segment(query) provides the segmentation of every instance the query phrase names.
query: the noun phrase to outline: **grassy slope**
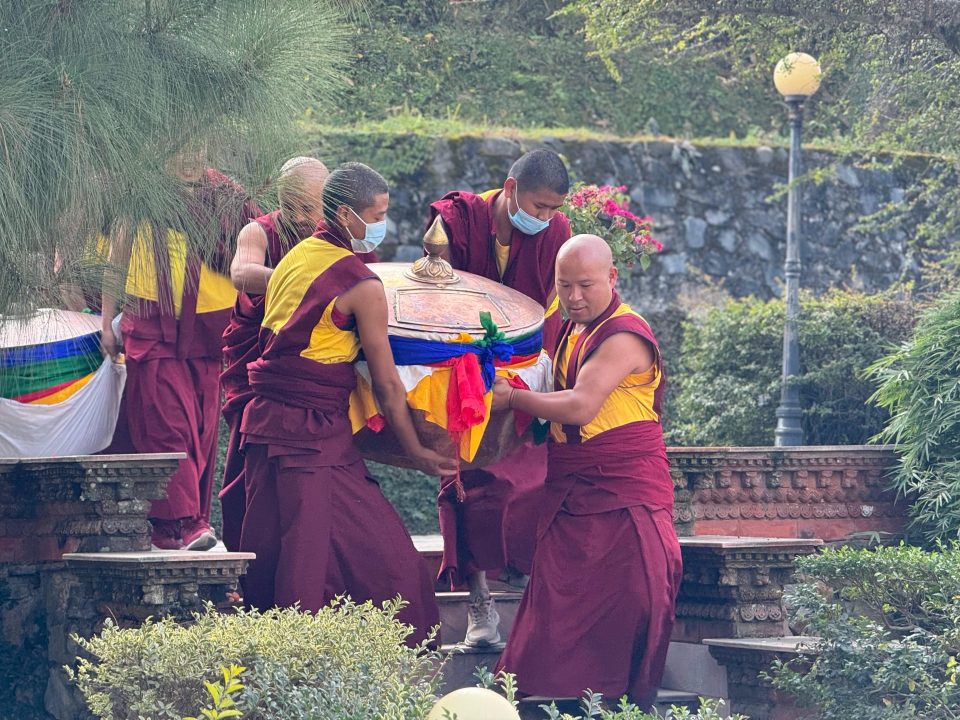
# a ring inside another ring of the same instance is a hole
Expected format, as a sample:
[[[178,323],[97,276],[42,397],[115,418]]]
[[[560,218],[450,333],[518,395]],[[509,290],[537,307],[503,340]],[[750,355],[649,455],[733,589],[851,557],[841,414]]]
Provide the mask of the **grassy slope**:
[[[623,81],[616,84],[600,61],[591,57],[575,18],[556,17],[557,0],[508,0],[504,2],[431,0],[407,3],[378,0],[364,4],[353,39],[356,60],[349,73],[349,86],[337,108],[307,107],[307,117],[333,125],[354,125],[385,120],[394,116],[421,117],[428,121],[520,127],[580,128],[623,135],[642,133],[652,118],[661,133],[671,135],[742,136],[781,127],[782,115],[774,88],[752,89],[730,82],[722,83],[710,65],[667,65],[658,58],[625,57],[621,65]]]

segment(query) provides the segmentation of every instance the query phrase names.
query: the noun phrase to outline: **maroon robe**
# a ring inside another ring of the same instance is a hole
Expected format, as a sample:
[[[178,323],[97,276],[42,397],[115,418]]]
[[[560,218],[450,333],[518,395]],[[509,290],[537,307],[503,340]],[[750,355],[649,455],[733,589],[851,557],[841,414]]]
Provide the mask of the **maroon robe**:
[[[514,504],[535,505],[546,475],[546,446],[525,445],[509,456],[486,468],[461,472],[466,499],[459,503],[449,478],[442,481],[438,501],[440,527],[445,546],[440,572],[455,583],[457,576],[480,570],[497,571],[510,566],[527,573],[535,539],[534,528],[528,523],[509,523],[505,517],[507,507]],[[499,272],[494,246],[496,234],[493,206],[499,192],[486,199],[469,192],[456,191],[431,204],[430,224],[440,215],[449,240],[452,267],[500,282],[526,295],[545,307],[554,289],[555,262],[560,246],[570,237],[569,220],[561,213],[555,214],[546,230],[530,237],[513,228],[509,255],[502,279]],[[545,347],[551,347],[551,328],[545,326]]]
[[[158,302],[134,298],[124,312],[121,323],[127,372],[124,400],[126,424],[119,423],[113,446],[122,445],[127,434],[132,449],[138,453],[181,452],[188,454],[168,482],[166,499],[152,502],[150,518],[169,520],[197,517],[209,523],[216,459],[219,413],[220,340],[231,310],[197,313],[197,297],[201,258],[191,250],[186,259],[184,288],[179,318],[174,313],[169,284],[160,281]],[[238,186],[216,170],[207,170],[192,194],[185,197],[185,211],[192,219],[193,227],[210,229],[211,265],[218,270],[225,270],[228,245],[251,216],[261,214]],[[154,253],[158,260],[166,254],[165,231],[154,227]],[[157,268],[157,278],[167,277],[162,267]]]
[[[243,488],[243,472],[244,460],[240,450],[240,424],[244,408],[253,395],[248,382],[247,365],[259,357],[258,339],[263,315],[263,296],[240,291],[227,326],[222,336],[224,369],[220,377],[224,403],[221,409],[228,431],[224,471],[219,497],[222,511],[222,540],[229,551],[238,550],[245,503]],[[265,267],[273,268],[291,247],[301,240],[286,233],[280,223],[280,211],[276,210],[253,220],[264,230],[267,241]]]
[[[319,269],[294,314],[277,333],[262,327],[260,337],[261,357],[248,367],[253,397],[245,409],[242,424],[246,504],[239,549],[256,553],[245,578],[245,602],[258,608],[299,606],[313,612],[345,593],[358,602],[370,600],[378,604],[400,595],[408,604],[399,614],[399,619],[415,628],[407,643],[419,644],[440,621],[432,580],[394,508],[388,503],[355,448],[348,413],[349,396],[357,381],[351,362],[320,363],[300,355],[311,342],[311,333],[333,301],[361,281],[376,277],[352,254]],[[315,242],[325,241],[344,247],[350,246],[337,231],[323,230]],[[354,322],[333,309],[333,322],[342,330],[351,330]],[[284,272],[285,263],[298,261],[291,253],[274,273]]]
[[[263,315],[263,296],[240,291],[226,329],[223,334],[223,350],[224,368],[220,378],[224,401],[221,411],[228,429],[228,439],[222,483],[219,495],[222,513],[222,540],[229,551],[238,550],[246,500],[244,494],[244,460],[241,450],[241,436],[240,427],[244,408],[253,395],[248,379],[247,366],[259,358],[260,350],[258,341]],[[292,234],[282,223],[280,209],[254,219],[265,232],[267,240],[265,266],[272,269],[284,257],[287,251],[302,239]],[[357,255],[365,262],[377,262],[376,253],[364,253]],[[322,222],[314,233],[315,238],[326,228]]]
[[[531,576],[498,668],[515,674],[522,694],[578,698],[587,688],[613,700],[625,695],[645,710],[652,706],[661,679],[675,616],[675,601],[682,575],[680,548],[672,523],[673,487],[659,421],[639,421],[606,431],[581,443],[579,426],[564,426],[568,443],[550,442],[548,473]],[[611,319],[590,337],[596,322],[584,332],[569,361],[566,388],[574,387],[579,356],[585,361],[605,339],[618,332],[631,332],[657,345],[647,324],[632,314]],[[573,324],[566,322],[558,354],[562,351]],[[620,304],[616,296],[605,317]]]

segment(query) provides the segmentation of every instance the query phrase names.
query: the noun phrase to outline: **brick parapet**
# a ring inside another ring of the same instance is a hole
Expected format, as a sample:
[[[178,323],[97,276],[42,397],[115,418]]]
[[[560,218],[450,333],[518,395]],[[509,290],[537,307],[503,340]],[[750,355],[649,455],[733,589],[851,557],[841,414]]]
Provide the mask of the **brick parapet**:
[[[873,530],[896,533],[905,526],[906,508],[889,485],[887,474],[896,462],[896,455],[890,446],[805,446],[794,448],[668,448],[675,488],[675,524],[682,535],[716,534],[721,535],[819,538],[828,541],[841,540],[853,534]]]

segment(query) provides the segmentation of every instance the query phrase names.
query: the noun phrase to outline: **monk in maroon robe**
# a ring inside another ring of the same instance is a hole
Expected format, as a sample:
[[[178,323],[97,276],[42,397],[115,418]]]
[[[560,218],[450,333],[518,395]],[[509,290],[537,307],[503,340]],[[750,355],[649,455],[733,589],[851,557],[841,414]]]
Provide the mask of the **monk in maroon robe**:
[[[296,157],[286,162],[280,170],[278,193],[279,209],[256,218],[243,227],[236,239],[236,249],[230,268],[231,278],[238,294],[229,322],[223,334],[223,352],[224,368],[220,378],[224,402],[221,410],[228,429],[227,449],[220,497],[222,513],[222,538],[228,550],[237,551],[245,503],[243,488],[243,458],[240,452],[240,423],[244,408],[253,395],[248,382],[247,365],[259,357],[258,339],[263,315],[263,294],[275,266],[294,245],[311,234],[322,219],[322,190],[329,172],[323,163],[314,158]]]
[[[220,338],[228,320],[236,293],[225,274],[229,244],[246,221],[261,214],[239,187],[218,171],[192,167],[186,162],[175,170],[184,182],[184,210],[179,218],[120,227],[111,242],[111,260],[127,268],[124,288],[127,299],[120,325],[127,371],[122,417],[114,446],[127,442],[139,453],[181,452],[187,455],[169,481],[166,498],[151,504],[152,542],[157,549],[209,550],[217,541],[209,523],[215,470],[219,413]],[[107,279],[103,299],[102,341],[106,352],[115,356],[119,348],[111,322],[117,310],[116,290]],[[207,262],[200,257],[199,248],[209,249]]]
[[[675,601],[682,574],[680,548],[672,523],[673,488],[660,425],[660,408],[665,379],[657,342],[648,324],[615,294],[617,274],[608,245],[599,237],[579,234],[562,247],[557,262],[557,293],[567,315],[554,356],[555,392],[541,394],[517,389],[499,380],[494,387],[494,408],[511,408],[552,421],[549,448],[549,466],[530,580],[498,667],[515,674],[522,694],[564,698],[579,697],[587,688],[613,701],[625,696],[645,710],[653,704],[662,675],[675,617]]]
[[[502,188],[478,195],[460,191],[451,193],[431,205],[430,230],[446,234],[450,248],[446,258],[456,268],[490,278],[519,291],[548,308],[554,299],[554,266],[558,249],[571,236],[567,219],[559,210],[569,189],[569,176],[561,158],[550,150],[536,150],[523,156],[513,164]],[[460,473],[467,498],[458,503],[452,478],[443,478],[438,500],[440,527],[445,546],[440,573],[454,583],[458,575],[467,579],[471,593],[466,640],[467,645],[490,645],[500,641],[498,616],[486,580],[486,572],[506,571],[509,576],[528,572],[533,551],[534,531],[532,513],[515,512],[516,521],[506,521],[507,506],[535,508],[537,490],[542,487],[546,471],[546,448],[527,445],[490,467]],[[559,315],[545,322],[545,346],[559,325]]]
[[[440,622],[431,577],[395,510],[383,495],[354,446],[348,411],[349,397],[356,384],[353,363],[363,351],[381,410],[411,459],[427,472],[448,473],[455,463],[420,445],[407,405],[405,390],[394,365],[387,334],[387,304],[381,283],[354,252],[374,250],[385,234],[388,188],[382,177],[364,165],[350,162],[331,173],[324,190],[325,229],[289,251],[270,276],[265,296],[259,358],[248,366],[253,397],[245,408],[242,424],[246,505],[239,549],[256,553],[245,578],[245,602],[258,608],[299,606],[302,610],[315,611],[341,595],[378,604],[400,595],[408,604],[398,617],[415,629],[406,641],[415,646]]]

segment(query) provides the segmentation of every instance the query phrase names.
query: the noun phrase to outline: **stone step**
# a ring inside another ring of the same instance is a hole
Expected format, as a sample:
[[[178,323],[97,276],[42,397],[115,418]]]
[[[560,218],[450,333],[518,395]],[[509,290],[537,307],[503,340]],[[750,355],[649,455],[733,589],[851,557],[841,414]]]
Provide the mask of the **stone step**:
[[[444,644],[455,644],[463,641],[466,631],[469,600],[469,592],[437,592],[436,597],[440,611],[441,625],[441,639]],[[491,590],[497,612],[500,616],[500,631],[501,641],[505,641],[515,620],[522,595],[520,591],[513,591]]]
[[[445,694],[459,688],[476,686],[478,682],[475,673],[478,667],[485,667],[492,671],[503,649],[502,644],[486,648],[472,648],[462,645],[444,645],[440,650],[446,657],[441,692]],[[576,715],[579,701],[571,698],[561,699],[541,697],[529,697],[521,701],[519,709],[522,720],[544,720],[547,715],[538,707],[556,701],[561,712],[570,712]],[[698,706],[698,696],[694,693],[668,689],[659,689],[656,708],[662,716],[672,705],[687,707],[694,712]]]
[[[502,642],[500,645],[484,648],[473,648],[460,644],[444,644],[441,648],[441,653],[446,656],[443,674],[443,682],[441,686],[441,692],[445,694],[459,688],[476,686],[478,682],[475,673],[478,667],[485,667],[492,671],[504,647]]]

